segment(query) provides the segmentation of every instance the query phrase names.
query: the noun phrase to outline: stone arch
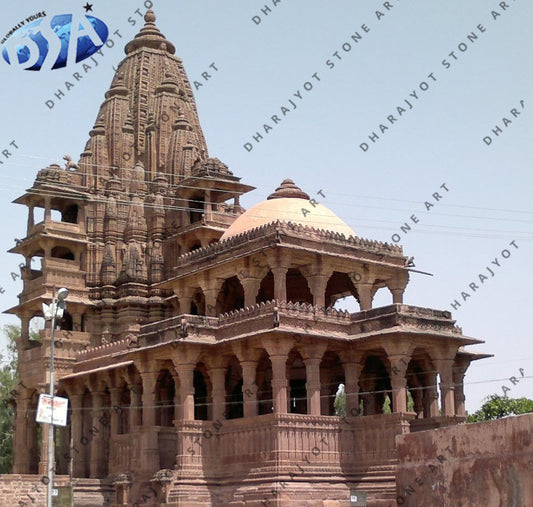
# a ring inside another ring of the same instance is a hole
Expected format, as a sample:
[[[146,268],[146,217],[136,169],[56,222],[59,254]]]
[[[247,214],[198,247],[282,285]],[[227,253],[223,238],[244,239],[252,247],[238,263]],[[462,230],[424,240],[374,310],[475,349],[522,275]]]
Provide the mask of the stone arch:
[[[274,299],[274,277],[272,271],[269,269],[262,279],[260,285],[256,298],[256,303],[258,304],[264,302],[270,301]]]
[[[437,370],[426,351],[422,349],[415,349],[406,371],[407,388],[413,398],[414,410],[417,414],[417,418],[428,418],[438,414],[438,403]]]
[[[216,313],[217,315],[244,308],[244,289],[240,281],[237,276],[232,276],[223,282],[217,297],[216,304]]]
[[[390,375],[389,375],[385,361],[385,353],[381,351],[373,351],[368,353],[364,361],[364,366],[360,376],[359,384],[360,388],[360,393],[363,403],[363,415],[383,414],[383,407],[387,395],[392,402],[391,395],[392,391]]]
[[[61,222],[68,223],[77,224],[78,220],[79,208],[77,204],[66,205],[61,214]]]
[[[289,392],[288,394],[289,402],[289,412],[292,413],[307,414],[307,390],[306,385],[307,381],[306,368],[300,353],[295,347],[288,353],[287,364],[287,376]]]
[[[225,377],[225,392],[226,400],[225,414],[226,419],[242,418],[244,411],[244,402],[242,389],[243,383],[243,377],[241,365],[237,357],[234,354],[230,359],[227,366]]]
[[[190,224],[196,223],[201,221],[204,213],[205,207],[205,195],[203,192],[199,193],[198,192],[193,194],[189,198],[188,204],[189,214],[189,220]]]
[[[263,349],[263,350],[257,364],[256,371],[257,397],[258,409],[258,415],[273,413],[273,401],[272,378],[273,375],[272,370],[272,365],[267,351]]]
[[[287,301],[311,304],[312,305],[314,300],[306,278],[298,268],[289,268],[286,275],[286,285]]]
[[[175,414],[175,408],[174,401],[176,393],[176,389],[173,374],[166,368],[160,370],[156,383],[155,394],[156,416],[156,425],[161,426],[172,427]]]
[[[64,246],[55,246],[51,251],[51,257],[66,260],[75,260],[75,256],[74,252],[70,249]]]
[[[344,298],[352,297],[360,304],[358,291],[349,275],[345,273],[334,271],[328,280],[325,293],[325,306],[327,307],[334,306],[337,301]]]
[[[210,378],[205,365],[203,362],[198,362],[193,372],[194,400],[194,420],[209,420],[211,415],[212,395],[212,386]]]
[[[73,329],[73,318],[71,314],[65,310],[62,318],[60,319],[58,323],[58,327],[62,330],[67,331],[72,331]]]
[[[335,402],[336,394],[340,384],[346,384],[345,377],[345,372],[340,358],[336,351],[325,351],[320,364],[321,394],[321,415],[327,415],[331,416],[336,415],[334,406]]]
[[[206,315],[206,302],[204,293],[202,289],[199,287],[194,290],[192,297],[191,302],[190,314],[195,315]]]
[[[87,332],[88,330],[89,317],[86,311],[81,316],[80,327],[80,331],[83,332]]]

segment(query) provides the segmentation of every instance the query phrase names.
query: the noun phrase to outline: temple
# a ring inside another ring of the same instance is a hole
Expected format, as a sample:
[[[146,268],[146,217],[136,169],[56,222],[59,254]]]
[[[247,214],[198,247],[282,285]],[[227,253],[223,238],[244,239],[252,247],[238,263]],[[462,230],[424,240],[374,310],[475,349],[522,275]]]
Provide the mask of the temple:
[[[49,322],[37,341],[30,337],[31,320],[42,316],[42,303],[50,304],[58,287],[68,287],[67,309],[55,332],[56,393],[69,399],[68,426],[55,428],[56,480],[65,482],[71,476],[77,506],[203,506],[348,505],[351,492],[364,492],[369,506],[388,506],[395,500],[396,436],[465,421],[463,378],[471,361],[484,356],[465,351],[465,346],[483,342],[463,335],[448,312],[404,304],[404,292],[409,280],[410,264],[401,247],[362,238],[325,206],[314,203],[290,178],[282,181],[266,200],[244,211],[239,198],[254,188],[235,176],[223,162],[209,156],[190,83],[173,44],[158,31],[152,10],[147,11],[144,27],[127,46],[79,161],[40,169],[33,186],[14,202],[28,207],[27,236],[10,251],[24,256],[23,283],[18,305],[8,311],[21,319],[22,331],[18,344],[21,387],[17,389],[14,474],[47,474],[47,431],[35,422],[38,395],[48,391],[51,331]],[[338,299],[353,296],[360,307],[355,313],[335,309]],[[374,308],[371,304],[378,290],[390,293],[390,305]]]

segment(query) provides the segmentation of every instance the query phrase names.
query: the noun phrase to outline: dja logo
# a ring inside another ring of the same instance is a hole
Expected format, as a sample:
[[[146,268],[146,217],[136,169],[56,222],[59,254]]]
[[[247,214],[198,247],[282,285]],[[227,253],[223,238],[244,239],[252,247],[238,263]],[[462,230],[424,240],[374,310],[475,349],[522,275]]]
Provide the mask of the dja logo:
[[[2,52],[2,56],[7,63],[16,68],[26,70],[52,70],[65,67],[69,64],[80,62],[88,58],[100,49],[105,43],[109,34],[108,28],[104,22],[92,16],[72,14],[68,14],[38,19],[19,29],[5,42]]]

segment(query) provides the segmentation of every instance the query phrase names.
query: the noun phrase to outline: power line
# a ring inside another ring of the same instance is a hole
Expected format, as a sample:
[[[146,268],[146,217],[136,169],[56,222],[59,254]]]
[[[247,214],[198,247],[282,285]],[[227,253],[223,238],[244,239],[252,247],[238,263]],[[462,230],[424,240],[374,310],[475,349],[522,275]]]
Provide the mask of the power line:
[[[522,235],[528,235],[532,234],[530,231],[514,231],[460,227],[429,224],[425,225],[410,232],[414,234],[433,234],[437,233],[441,234],[455,234],[459,236],[486,238],[502,238],[515,237],[517,234]],[[144,208],[163,209],[169,211],[178,211],[192,212],[200,214],[205,214],[205,210],[198,208],[165,204],[157,205],[154,203],[135,203],[129,200],[119,200],[115,199],[116,206],[141,206]],[[320,228],[322,225],[325,231],[331,223],[334,227],[339,224],[330,220],[330,216],[322,214],[319,212],[311,211],[316,221],[308,224]],[[363,221],[357,225],[361,228],[379,229],[393,231],[398,231],[398,222],[390,220],[386,220],[372,219],[371,222],[378,222],[382,223],[395,224],[395,227],[380,227],[376,225],[363,225]],[[65,194],[59,191],[55,192],[50,190],[44,191],[39,191],[35,190],[27,193],[41,196],[58,197],[65,198]],[[108,203],[108,199],[104,198],[93,198],[89,203],[99,203],[104,204]],[[291,214],[295,214],[295,222],[302,212],[283,210],[284,215]],[[210,212],[214,215],[227,216],[232,214],[221,211],[215,211]],[[508,219],[500,219],[504,221],[527,223],[533,223],[529,221]],[[265,219],[265,215],[252,215],[248,209],[247,216],[254,217],[260,219]],[[434,227],[443,231],[430,231],[423,227]],[[520,239],[528,241],[533,239],[533,235],[531,238],[527,236]],[[471,218],[478,219],[481,217],[471,216],[465,216],[462,218]],[[357,221],[358,217],[350,217],[352,220]],[[485,235],[473,234],[474,233],[486,233]],[[471,234],[458,231],[470,231]],[[272,223],[277,219],[272,216]],[[170,198],[177,200],[185,200],[178,198]],[[459,217],[461,215],[447,215]],[[236,220],[240,215],[235,215]],[[323,216],[326,220],[320,220]],[[493,218],[487,217],[487,221]],[[198,201],[200,204],[204,201]],[[494,220],[500,220],[495,217]],[[304,205],[307,201],[303,201]]]
[[[175,403],[168,399],[152,405],[132,405],[131,403],[127,405],[103,405],[99,406],[98,411],[113,410],[117,412],[130,409],[151,409],[174,408],[181,408],[186,405],[182,403]],[[393,389],[392,389],[360,390],[356,394],[360,397],[379,394],[389,395],[400,390],[401,388]],[[491,379],[479,381],[449,384],[449,387],[457,387],[478,384],[487,384],[502,381],[509,381],[508,377],[501,379]],[[439,383],[420,386],[407,386],[406,390],[410,392],[418,391],[435,390],[439,391]],[[224,400],[224,406],[230,406],[234,405],[241,406],[246,399],[245,393],[238,393],[242,394],[243,400],[230,401]],[[92,406],[76,408],[69,406],[70,412],[90,412],[94,410]],[[201,402],[195,400],[194,406],[200,408],[204,407],[206,408],[213,407],[214,402]],[[275,398],[257,398],[253,401],[258,404],[269,403],[273,403]],[[303,401],[307,400],[307,396],[290,396],[290,391],[288,391],[288,400]],[[320,395],[320,399],[331,399],[336,397],[336,393],[327,395]],[[37,411],[37,407],[27,409],[26,414],[35,414]],[[338,386],[341,382],[326,384],[321,384],[321,387]],[[58,389],[58,393],[68,398],[68,394],[64,393],[62,389]],[[523,376],[519,380],[532,379],[533,376]],[[201,399],[207,396],[196,396]],[[270,389],[261,391],[267,393]],[[227,392],[225,396],[232,396],[227,394]],[[90,392],[86,391],[90,396]]]

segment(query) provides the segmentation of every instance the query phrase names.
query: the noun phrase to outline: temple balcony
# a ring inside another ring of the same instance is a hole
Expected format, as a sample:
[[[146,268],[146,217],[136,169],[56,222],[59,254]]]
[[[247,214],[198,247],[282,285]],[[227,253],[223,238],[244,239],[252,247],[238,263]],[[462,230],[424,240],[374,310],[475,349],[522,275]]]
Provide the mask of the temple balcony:
[[[73,223],[52,220],[50,221],[42,221],[28,228],[28,236],[31,236],[40,234],[44,234],[56,236],[67,237],[70,239],[76,239],[84,241],[86,240],[86,236],[83,224]]]
[[[186,225],[179,227],[171,228],[172,234],[183,234],[193,232],[205,228],[214,228],[223,232],[225,230],[229,227],[240,214],[241,213],[235,213],[215,211],[208,211],[199,214],[198,220]]]
[[[343,341],[369,338],[390,333],[408,332],[414,335],[443,335],[459,340],[462,346],[480,342],[463,336],[461,328],[457,327],[449,312],[401,304],[395,304],[351,314],[331,308],[326,309],[303,303],[279,302],[270,301],[215,317],[192,315],[182,315],[143,326],[138,341],[139,348],[183,340],[189,342],[212,344],[229,340],[236,340],[264,333],[279,333],[292,334],[298,342],[307,337],[321,337]]]
[[[85,284],[85,272],[81,270],[79,261],[74,260],[50,257],[42,259],[42,269],[38,270],[23,268],[24,289],[20,297],[21,304],[32,300],[41,296],[49,297],[54,286],[59,287],[64,286],[68,287],[71,291],[82,293],[86,293]]]
[[[49,381],[49,369],[51,337],[51,329],[44,329],[39,331],[39,341],[30,339],[28,348],[19,351],[19,374],[21,378],[30,379],[29,384],[33,381],[37,384],[44,383]],[[71,373],[74,364],[76,360],[76,354],[88,345],[90,336],[89,333],[56,329],[54,336],[55,347],[54,348],[54,360],[56,372],[56,379],[60,379],[64,375]]]

